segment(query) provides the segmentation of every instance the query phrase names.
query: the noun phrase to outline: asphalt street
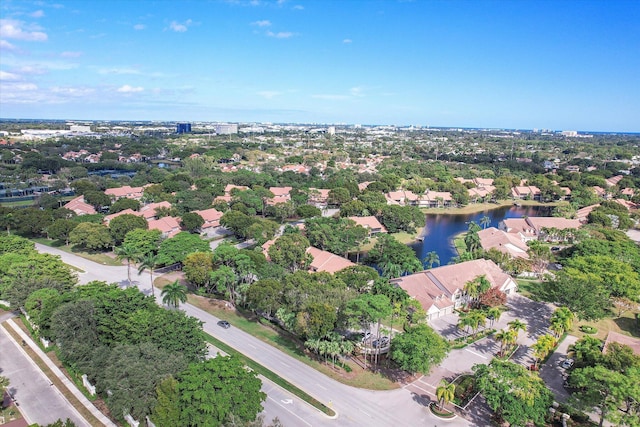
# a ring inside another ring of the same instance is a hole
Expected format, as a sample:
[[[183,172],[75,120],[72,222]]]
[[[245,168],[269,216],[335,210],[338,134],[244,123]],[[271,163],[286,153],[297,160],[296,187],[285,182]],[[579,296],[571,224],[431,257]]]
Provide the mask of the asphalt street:
[[[46,425],[54,422],[59,419],[65,420],[69,418],[78,426],[91,426],[86,421],[75,409],[49,380],[39,368],[16,342],[11,339],[4,327],[0,327],[0,359],[1,375],[7,377],[10,382],[9,391],[14,397],[25,417],[29,423],[37,423],[41,425]]]
[[[282,420],[287,419],[286,425],[382,426],[405,425],[437,425],[441,421],[434,418],[426,407],[424,399],[418,398],[410,391],[402,388],[388,391],[375,391],[359,389],[345,385],[334,380],[252,336],[236,328],[224,329],[215,325],[219,319],[189,304],[182,304],[180,309],[204,322],[203,328],[208,333],[236,349],[279,375],[336,411],[338,415],[335,419],[331,419],[293,397],[282,398],[283,389],[275,388],[269,390],[269,397],[264,405],[268,415],[267,420],[273,418],[272,413]],[[127,266],[119,267],[104,266],[57,249],[37,244],[37,250],[61,256],[64,262],[82,269],[84,273],[79,274],[80,283],[86,283],[92,280],[101,280],[127,286]],[[147,295],[151,293],[149,274],[143,274],[137,277],[134,272],[135,280],[134,285]],[[449,426],[467,426],[472,425],[461,418],[445,422]],[[156,300],[162,304],[159,292],[156,292]]]

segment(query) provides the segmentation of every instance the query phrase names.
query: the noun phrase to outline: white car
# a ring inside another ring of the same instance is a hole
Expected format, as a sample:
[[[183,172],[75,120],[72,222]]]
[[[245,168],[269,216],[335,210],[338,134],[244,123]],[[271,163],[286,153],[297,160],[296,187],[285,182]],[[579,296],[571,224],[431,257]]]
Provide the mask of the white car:
[[[567,369],[572,367],[574,363],[574,360],[570,358],[566,359],[565,359],[561,365],[561,366],[563,369]]]

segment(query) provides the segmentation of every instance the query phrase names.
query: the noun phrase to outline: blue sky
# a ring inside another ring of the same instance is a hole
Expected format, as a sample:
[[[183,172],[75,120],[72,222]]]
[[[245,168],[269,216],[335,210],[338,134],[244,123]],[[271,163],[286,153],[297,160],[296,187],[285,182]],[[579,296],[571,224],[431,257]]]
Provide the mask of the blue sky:
[[[0,5],[0,118],[287,122],[383,124],[532,129],[537,128],[606,131],[640,131],[640,0],[595,1],[527,1],[287,0],[153,1],[141,0],[27,1],[3,0]]]

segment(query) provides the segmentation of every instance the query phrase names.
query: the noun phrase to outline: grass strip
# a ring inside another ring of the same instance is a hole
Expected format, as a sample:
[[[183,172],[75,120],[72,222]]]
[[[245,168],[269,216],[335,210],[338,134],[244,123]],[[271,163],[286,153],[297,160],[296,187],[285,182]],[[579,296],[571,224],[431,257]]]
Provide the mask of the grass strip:
[[[51,370],[45,362],[32,350],[30,346],[24,346],[23,349],[45,375],[51,383],[53,383],[68,401],[92,426],[101,426],[103,425],[75,396],[66,386]],[[21,342],[22,338],[10,327],[3,326],[5,330],[13,337],[16,342]],[[14,318],[14,320],[22,330],[26,329],[20,319]]]
[[[324,413],[329,416],[335,416],[336,412],[302,390],[293,385],[284,379],[260,364],[249,358],[242,353],[210,335],[207,334],[206,338],[212,345],[230,355],[236,355],[250,368],[257,373],[267,378],[281,387],[290,392]]]

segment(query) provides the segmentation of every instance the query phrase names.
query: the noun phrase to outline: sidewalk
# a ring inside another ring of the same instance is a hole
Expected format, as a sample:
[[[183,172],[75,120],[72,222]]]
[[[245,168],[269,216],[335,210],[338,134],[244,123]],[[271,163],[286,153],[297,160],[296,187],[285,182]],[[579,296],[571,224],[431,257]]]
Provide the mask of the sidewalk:
[[[73,382],[69,380],[59,368],[55,364],[25,332],[17,326],[13,320],[10,319],[3,323],[9,327],[23,339],[36,354],[40,357],[56,376],[65,386],[104,426],[111,427],[116,427],[118,426],[114,423],[95,407],[77,387]],[[9,336],[12,340],[13,338],[9,333]]]

